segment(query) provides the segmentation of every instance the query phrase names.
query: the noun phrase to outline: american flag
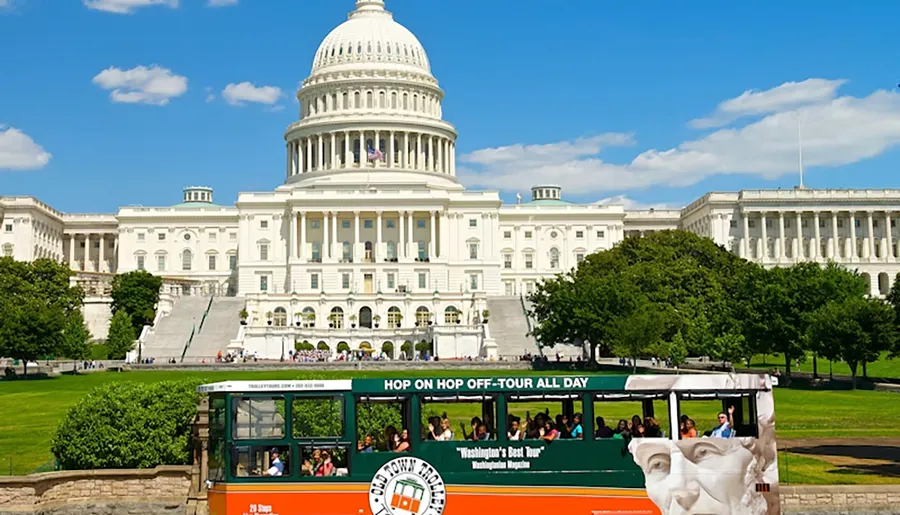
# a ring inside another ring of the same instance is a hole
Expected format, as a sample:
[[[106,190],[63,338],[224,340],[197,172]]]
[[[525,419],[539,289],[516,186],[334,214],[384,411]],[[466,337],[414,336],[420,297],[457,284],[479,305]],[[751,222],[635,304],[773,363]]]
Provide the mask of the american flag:
[[[369,147],[368,150],[368,160],[370,161],[383,160],[384,156],[380,150]]]

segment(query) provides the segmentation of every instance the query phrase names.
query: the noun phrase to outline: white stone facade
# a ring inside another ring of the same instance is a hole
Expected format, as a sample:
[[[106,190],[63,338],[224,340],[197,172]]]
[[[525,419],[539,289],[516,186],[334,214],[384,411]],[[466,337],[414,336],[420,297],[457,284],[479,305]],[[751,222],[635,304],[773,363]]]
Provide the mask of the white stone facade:
[[[681,210],[625,210],[622,205],[570,204],[556,185],[535,185],[530,201],[503,206],[496,191],[468,191],[456,180],[455,128],[442,118],[443,91],[432,74],[427,55],[415,36],[392,19],[381,0],[359,0],[349,18],[327,36],[315,56],[312,71],[297,93],[300,118],[285,130],[286,155],[285,182],[273,192],[241,193],[233,207],[215,206],[211,188],[186,187],[180,204],[169,207],[122,207],[117,214],[68,215],[29,197],[0,197],[0,254],[26,260],[50,256],[89,276],[145,269],[180,287],[180,294],[245,296],[249,321],[237,337],[251,347],[266,349],[280,346],[280,336],[330,343],[363,339],[373,344],[443,338],[456,355],[484,354],[490,335],[479,323],[489,297],[528,295],[540,280],[573,267],[589,253],[610,248],[627,236],[680,227],[711,239],[740,256],[771,266],[833,259],[868,275],[873,295],[886,293],[899,269],[900,233],[895,232],[896,212],[900,212],[900,190],[780,190],[709,193]],[[349,332],[353,324],[383,331],[363,336]]]

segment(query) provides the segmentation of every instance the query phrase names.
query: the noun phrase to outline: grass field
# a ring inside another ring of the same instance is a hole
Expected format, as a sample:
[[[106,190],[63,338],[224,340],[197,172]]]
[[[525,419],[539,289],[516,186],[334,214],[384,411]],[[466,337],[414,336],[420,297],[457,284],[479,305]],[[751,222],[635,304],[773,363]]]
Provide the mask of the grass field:
[[[123,373],[108,372],[31,381],[0,382],[0,474],[28,474],[53,460],[49,450],[54,432],[70,406],[94,387],[114,381],[152,382],[197,377],[210,381],[249,379],[303,379],[304,373],[296,371],[259,371],[187,372],[140,371]],[[792,389],[775,389],[778,440],[805,438],[847,438],[900,437],[900,398],[897,394],[868,391],[831,391]],[[791,483],[806,482],[814,483],[899,482],[882,476],[852,475],[837,470],[831,464],[805,456],[788,455],[780,465],[789,467]],[[682,411],[694,418],[700,431],[711,429],[718,406],[709,402],[682,403]],[[606,418],[607,424],[614,425],[617,420],[641,412],[637,403],[605,403],[595,406],[595,411]],[[478,413],[470,413],[465,406],[439,406],[438,412],[446,410],[453,420],[453,431],[459,431],[459,423]],[[529,403],[512,407],[513,411],[523,417],[527,409],[533,415],[547,406],[555,416],[559,405]],[[402,373],[404,377],[465,375],[459,371],[411,371]],[[379,377],[399,374],[363,371],[352,373],[353,377]],[[316,377],[342,378],[351,376],[348,372],[320,373]],[[665,409],[661,405],[656,407],[662,427],[666,427]],[[523,374],[528,372],[503,371],[505,375]],[[488,372],[479,371],[467,375],[483,375]]]
[[[886,378],[900,378],[900,359],[889,359],[885,353],[879,361],[868,364],[867,368],[868,376]],[[780,355],[757,355],[751,361],[751,367],[770,371],[775,367],[784,372],[784,358]],[[818,362],[818,373],[822,376],[827,376],[829,372],[829,364],[834,374],[849,376],[850,372],[849,366],[843,362],[833,362],[820,358]],[[813,360],[811,354],[796,369],[796,362],[792,367],[793,371],[813,373]],[[862,376],[861,366],[857,371],[858,375]]]

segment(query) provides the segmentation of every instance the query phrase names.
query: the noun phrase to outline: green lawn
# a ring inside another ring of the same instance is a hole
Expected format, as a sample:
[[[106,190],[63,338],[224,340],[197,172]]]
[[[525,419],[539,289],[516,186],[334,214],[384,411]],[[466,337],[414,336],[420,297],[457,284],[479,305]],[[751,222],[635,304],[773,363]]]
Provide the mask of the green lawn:
[[[782,485],[842,485],[865,484],[900,484],[900,477],[893,475],[882,475],[865,473],[849,467],[843,467],[835,465],[823,460],[788,452],[779,452],[778,456],[779,464],[779,480]]]
[[[30,473],[51,461],[50,446],[54,431],[70,406],[95,386],[116,381],[152,382],[190,377],[201,377],[209,381],[249,379],[299,379],[304,373],[296,371],[259,371],[187,372],[137,371],[124,373],[105,372],[81,376],[65,376],[46,380],[0,382],[0,475],[9,473],[20,474]],[[825,391],[824,390],[775,389],[777,411],[776,424],[779,439],[805,438],[900,437],[900,397],[892,393],[865,391]],[[788,463],[793,484],[799,478],[827,482],[828,478],[845,478],[846,474],[828,473],[833,466],[808,457],[791,455]],[[718,406],[715,402],[684,402],[681,409],[696,421],[698,429],[704,431],[712,428]],[[606,418],[607,424],[614,425],[619,418],[628,418],[641,411],[638,403],[604,403],[595,405],[595,411]],[[453,431],[459,431],[459,423],[481,413],[471,413],[463,406],[439,407],[438,413],[446,410],[453,421]],[[513,411],[524,418],[526,410],[534,414],[548,407],[555,416],[559,408],[554,403],[513,405]],[[402,373],[403,377],[467,375],[484,375],[484,371],[466,373],[459,371],[410,371]],[[353,377],[367,377],[399,375],[395,372],[354,372]],[[666,411],[661,404],[655,408],[663,428],[667,425]],[[853,476],[854,481],[879,482],[879,476]],[[349,377],[349,372],[319,373],[317,377]],[[502,371],[504,375],[527,374],[532,372]]]
[[[889,359],[885,353],[879,361],[868,364],[867,370],[869,377],[900,378],[900,359]],[[782,355],[757,355],[751,361],[751,367],[763,369],[770,371],[775,367],[784,372],[784,359]],[[832,365],[833,374],[850,376],[850,370],[847,364],[841,361],[832,363],[828,360],[820,358],[818,362],[818,373],[823,376],[827,376],[829,372],[829,365]],[[792,370],[809,373],[813,373],[813,362],[811,354],[800,364],[799,371],[796,367],[796,363],[792,365]],[[857,372],[859,376],[863,376],[861,366]]]

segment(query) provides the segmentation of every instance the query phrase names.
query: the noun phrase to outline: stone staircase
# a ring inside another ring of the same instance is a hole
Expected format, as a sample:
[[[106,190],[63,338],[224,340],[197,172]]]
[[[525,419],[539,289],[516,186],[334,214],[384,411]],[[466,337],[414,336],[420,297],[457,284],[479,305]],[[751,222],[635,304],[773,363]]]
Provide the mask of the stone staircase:
[[[489,324],[491,336],[497,343],[497,353],[501,356],[520,356],[526,352],[537,353],[538,349],[533,337],[527,335],[529,331],[529,326],[527,318],[523,311],[522,301],[516,296],[504,296],[500,297],[487,297],[487,307],[490,312]]]
[[[237,335],[240,327],[239,313],[246,305],[245,299],[232,297],[215,297],[202,327],[194,337],[185,357],[194,360],[201,358],[214,358],[219,351],[226,352],[230,341]]]
[[[153,358],[158,362],[162,362],[173,357],[180,360],[185,347],[195,326],[198,326],[209,303],[209,297],[184,296],[176,300],[169,315],[162,317],[147,335],[143,345],[142,358]]]

